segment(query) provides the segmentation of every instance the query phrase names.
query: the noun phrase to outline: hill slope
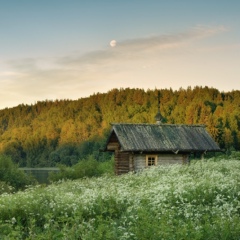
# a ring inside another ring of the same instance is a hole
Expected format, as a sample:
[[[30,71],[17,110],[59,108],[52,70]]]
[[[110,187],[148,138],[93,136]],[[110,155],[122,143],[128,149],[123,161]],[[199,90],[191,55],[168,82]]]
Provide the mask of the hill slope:
[[[99,155],[98,150],[103,145],[112,122],[153,123],[157,110],[158,101],[157,100],[158,90],[127,89],[114,89],[106,93],[98,93],[93,95],[88,98],[83,98],[75,101],[67,100],[62,100],[38,102],[33,105],[20,105],[14,108],[6,109],[0,111],[0,152],[11,156],[14,161],[23,167],[42,166],[54,166],[58,163],[69,165],[75,164],[80,159],[86,158],[87,155],[93,154],[95,158],[102,160],[106,159],[108,155]],[[206,124],[209,132],[222,148],[228,149],[232,147],[240,151],[240,91],[234,91],[226,93],[220,92],[217,89],[205,87],[194,87],[196,88],[181,89],[174,91],[171,89],[165,89],[159,90],[161,94],[161,113],[168,123],[191,124]]]

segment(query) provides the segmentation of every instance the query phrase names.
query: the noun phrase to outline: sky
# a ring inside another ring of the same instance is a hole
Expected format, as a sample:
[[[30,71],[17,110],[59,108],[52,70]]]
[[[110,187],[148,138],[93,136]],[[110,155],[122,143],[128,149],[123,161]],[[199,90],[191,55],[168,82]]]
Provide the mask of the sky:
[[[8,108],[23,104],[34,104],[38,101],[62,99],[77,99],[87,97],[96,93],[105,93],[114,88],[171,89],[175,90],[197,86],[205,86],[212,87],[225,92],[240,89],[240,0],[140,0],[57,0],[0,0],[0,109]]]

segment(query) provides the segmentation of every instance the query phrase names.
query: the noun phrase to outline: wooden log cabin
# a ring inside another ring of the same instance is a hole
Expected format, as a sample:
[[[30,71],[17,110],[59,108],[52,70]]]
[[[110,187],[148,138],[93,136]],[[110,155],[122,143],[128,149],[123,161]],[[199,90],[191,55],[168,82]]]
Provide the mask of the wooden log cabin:
[[[189,162],[189,155],[192,153],[199,153],[203,154],[209,152],[221,151],[219,147],[208,133],[206,130],[204,125],[188,125],[166,124],[162,124],[160,120],[155,124],[140,124],[118,123],[112,124],[112,129],[104,150],[114,152],[115,166],[115,173],[118,175],[134,171],[134,172],[149,166],[165,164],[184,164]],[[160,118],[160,113],[157,113],[156,119]]]

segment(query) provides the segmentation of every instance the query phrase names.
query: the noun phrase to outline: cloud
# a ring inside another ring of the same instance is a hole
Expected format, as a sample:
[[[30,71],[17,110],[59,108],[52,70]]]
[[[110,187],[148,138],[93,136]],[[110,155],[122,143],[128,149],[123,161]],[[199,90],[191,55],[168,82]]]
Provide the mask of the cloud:
[[[187,46],[201,39],[207,38],[228,30],[224,27],[208,27],[198,26],[187,31],[173,34],[167,34],[127,40],[121,41],[114,47],[110,47],[103,49],[82,54],[78,52],[61,57],[55,58],[32,58],[10,61],[4,73],[0,74],[0,82],[2,83],[0,101],[7,102],[12,106],[13,102],[20,103],[33,103],[38,100],[70,98],[76,99],[80,97],[87,96],[94,92],[99,92],[108,90],[114,87],[138,86],[140,82],[147,84],[148,76],[153,76],[152,69],[157,64],[158,70],[161,63],[166,67],[166,62],[171,65],[171,58],[169,61],[169,55],[174,58],[178,51],[188,51]],[[142,80],[144,76],[146,80]],[[143,70],[146,71],[144,75]]]
[[[109,48],[97,51],[89,52],[83,55],[73,55],[64,57],[58,60],[58,64],[66,66],[86,65],[103,64],[107,64],[111,61],[118,60],[122,61],[123,60],[137,60],[140,56],[145,58],[147,54],[155,54],[165,50],[175,49],[180,47],[183,45],[195,40],[212,36],[227,30],[224,26],[220,26],[212,28],[202,26],[198,26],[193,28],[188,31],[175,34],[168,34],[135,39],[130,39],[123,41],[118,41],[117,46],[113,48],[109,47]]]
[[[173,48],[178,47],[185,43],[195,39],[208,37],[209,36],[222,32],[226,30],[224,27],[208,28],[202,26],[198,26],[194,28],[193,28],[188,31],[180,33],[164,35],[154,36],[143,38],[129,40],[123,41],[124,42],[118,44],[120,49],[123,50],[130,50],[135,52],[138,51],[151,51],[160,50],[168,48]]]

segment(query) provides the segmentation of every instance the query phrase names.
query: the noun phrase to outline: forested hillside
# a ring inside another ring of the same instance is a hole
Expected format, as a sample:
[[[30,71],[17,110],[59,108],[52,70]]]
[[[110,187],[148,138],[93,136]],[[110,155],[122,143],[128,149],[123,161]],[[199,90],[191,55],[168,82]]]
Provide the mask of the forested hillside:
[[[149,90],[145,91],[141,89],[114,89],[106,93],[98,93],[86,98],[82,98],[78,100],[61,100],[37,102],[35,105],[22,105],[12,108],[0,110],[0,151],[12,157],[13,161],[19,164],[19,166],[54,166],[58,163],[72,165],[91,154],[100,161],[106,159],[108,155],[98,151],[103,145],[109,132],[111,122],[150,123],[155,123],[154,116],[156,115],[158,107],[158,91],[160,91],[161,99],[160,109],[162,115],[167,123],[176,124],[206,124],[209,132],[219,144],[221,148],[240,150],[240,91],[222,92],[214,88],[202,87],[189,88],[187,89],[181,89],[174,91],[171,89]]]

